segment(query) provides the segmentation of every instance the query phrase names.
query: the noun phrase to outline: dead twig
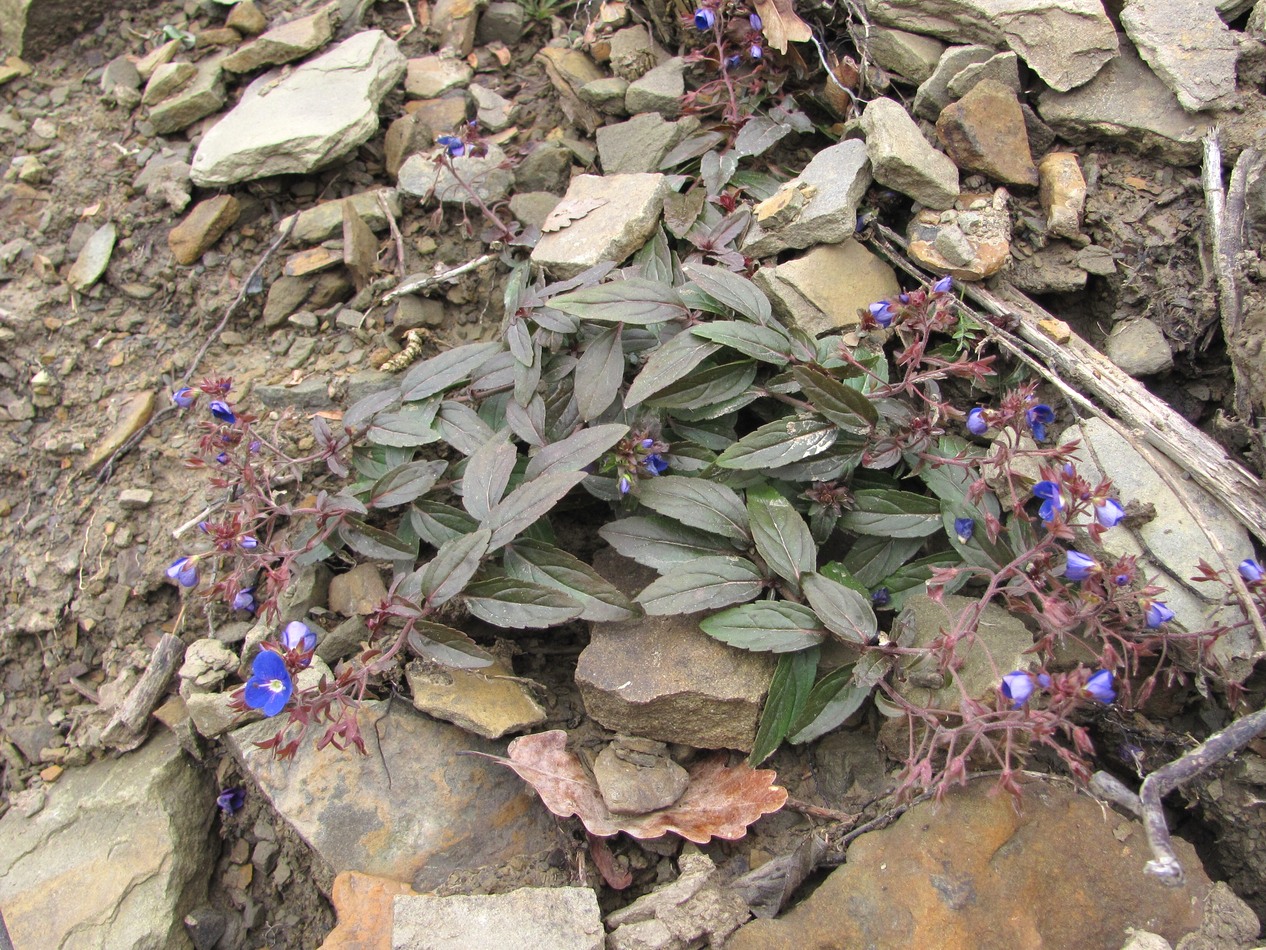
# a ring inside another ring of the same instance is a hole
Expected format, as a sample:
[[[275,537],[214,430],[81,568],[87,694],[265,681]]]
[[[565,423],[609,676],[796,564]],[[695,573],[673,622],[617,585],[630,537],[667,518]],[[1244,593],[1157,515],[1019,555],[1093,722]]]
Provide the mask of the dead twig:
[[[484,254],[477,258],[444,272],[432,275],[418,274],[405,279],[394,289],[383,295],[381,303],[385,304],[401,296],[413,294],[470,272],[498,258],[493,254]]]
[[[165,633],[153,652],[150,662],[139,680],[102,732],[101,741],[123,752],[129,751],[140,745],[148,732],[149,716],[160,701],[183,658],[184,645],[180,638]]]
[[[1148,843],[1154,857],[1144,868],[1168,886],[1181,886],[1185,878],[1181,864],[1174,852],[1162,805],[1165,795],[1208,770],[1266,732],[1266,708],[1244,716],[1193,749],[1147,776],[1137,796],[1113,776],[1105,772],[1096,772],[1091,781],[1090,789],[1138,816],[1143,823]]]
[[[404,270],[405,258],[403,238],[395,218],[390,209],[383,191],[376,192],[376,200],[386,219],[394,242],[397,256],[396,272],[399,279],[404,280]]]

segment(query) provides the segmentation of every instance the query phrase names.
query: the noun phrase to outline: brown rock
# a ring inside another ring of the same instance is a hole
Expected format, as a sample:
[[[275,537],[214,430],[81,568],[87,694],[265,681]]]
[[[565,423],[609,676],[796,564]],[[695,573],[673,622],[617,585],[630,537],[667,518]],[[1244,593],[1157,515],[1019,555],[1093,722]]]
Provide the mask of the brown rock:
[[[1038,185],[1038,174],[1031,155],[1024,118],[1014,91],[993,80],[985,79],[980,82],[958,102],[945,107],[936,123],[937,135],[950,157],[960,169],[981,173],[998,182],[1014,185],[1034,186]]]
[[[333,25],[328,11],[322,10],[274,28],[238,50],[224,60],[222,65],[225,70],[236,73],[252,72],[265,66],[284,64],[300,58],[324,46],[333,37]]]
[[[342,259],[353,279],[353,283],[357,290],[363,289],[372,279],[377,259],[378,242],[372,230],[359,215],[351,202],[344,202],[342,208],[342,226],[343,240]]]
[[[185,62],[174,62],[159,65],[153,72],[142,95],[142,104],[153,105],[173,95],[185,87],[194,79],[198,72],[197,68],[194,64]]]
[[[242,0],[231,7],[225,25],[236,30],[241,34],[253,36],[261,33],[267,28],[267,20],[252,0]]]
[[[414,707],[427,714],[447,721],[487,739],[498,739],[505,735],[524,731],[544,721],[546,713],[531,696],[526,686],[514,676],[513,671],[499,660],[489,667],[472,670],[451,669],[419,661],[409,663],[406,672]]]
[[[1068,152],[1053,152],[1044,156],[1038,166],[1039,182],[1039,201],[1047,216],[1047,231],[1050,235],[1072,238],[1079,236],[1086,199],[1086,183],[1075,154]]]
[[[405,90],[407,95],[413,98],[436,98],[449,89],[465,86],[473,76],[473,70],[464,60],[434,55],[430,55],[408,60],[405,81]]]
[[[387,590],[377,569],[373,564],[363,563],[345,573],[334,576],[329,585],[329,609],[346,617],[365,616],[373,612],[387,597]]]
[[[951,212],[921,211],[910,221],[907,231],[910,256],[928,269],[966,281],[978,281],[997,273],[1010,259],[1011,226],[1005,189],[1000,189],[993,195],[962,195],[958,203],[959,208]]]
[[[240,204],[233,195],[221,195],[199,202],[185,219],[169,232],[168,244],[177,262],[183,265],[192,265],[236,222],[240,213]]]
[[[436,99],[425,99],[408,102],[404,107],[406,115],[414,116],[421,126],[432,132],[432,136],[452,132],[467,121],[469,113],[469,102],[465,90]],[[434,146],[434,138],[423,146],[427,148]]]
[[[205,29],[195,35],[195,48],[206,48],[222,46],[233,46],[240,42],[242,36],[235,30],[228,27]]]
[[[873,302],[896,296],[901,291],[893,268],[855,240],[849,239],[837,244],[819,245],[801,257],[759,268],[754,277],[755,283],[769,296],[774,310],[779,316],[812,335],[854,327],[860,322],[858,311]]]
[[[334,878],[331,896],[338,922],[328,935],[319,950],[392,950],[393,900],[396,895],[411,895],[416,892],[408,884],[347,870]]]
[[[384,145],[385,155],[385,167],[388,175],[394,179],[405,160],[413,155],[431,148],[435,143],[435,135],[428,123],[419,113],[420,109],[414,109],[391,123],[386,132]],[[464,117],[466,110],[466,104],[463,98],[462,111]],[[409,104],[420,106],[421,101]]]
[[[117,420],[111,429],[98,443],[91,453],[84,457],[83,468],[92,469],[104,462],[149,420],[153,412],[156,398],[153,390],[124,396],[125,401],[118,410]]]
[[[432,7],[431,16],[431,30],[439,36],[440,46],[454,48],[462,58],[469,55],[473,50],[479,13],[487,4],[487,0],[436,0]]]
[[[283,275],[290,277],[300,277],[328,269],[344,262],[342,248],[336,249],[318,246],[291,255],[287,258],[283,268]]]
[[[1130,927],[1161,934],[1172,942],[1198,928],[1211,885],[1192,846],[1179,838],[1174,843],[1189,879],[1184,886],[1170,889],[1143,871],[1150,854],[1141,825],[1064,786],[1029,782],[1019,806],[1006,794],[991,794],[990,783],[982,780],[952,791],[943,802],[918,804],[888,829],[860,837],[849,849],[847,861],[806,901],[779,920],[758,920],[740,929],[727,944],[728,950],[804,950],[811,947],[934,948],[941,950],[1009,950],[1032,947],[1120,950]]]

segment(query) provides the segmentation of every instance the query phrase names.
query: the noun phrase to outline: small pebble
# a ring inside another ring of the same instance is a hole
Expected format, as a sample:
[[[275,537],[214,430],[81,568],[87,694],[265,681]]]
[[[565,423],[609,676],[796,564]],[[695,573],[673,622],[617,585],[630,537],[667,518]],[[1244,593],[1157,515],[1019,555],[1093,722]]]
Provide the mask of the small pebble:
[[[153,491],[148,489],[127,489],[120,492],[119,503],[124,509],[133,510],[141,510],[149,507],[153,498]]]

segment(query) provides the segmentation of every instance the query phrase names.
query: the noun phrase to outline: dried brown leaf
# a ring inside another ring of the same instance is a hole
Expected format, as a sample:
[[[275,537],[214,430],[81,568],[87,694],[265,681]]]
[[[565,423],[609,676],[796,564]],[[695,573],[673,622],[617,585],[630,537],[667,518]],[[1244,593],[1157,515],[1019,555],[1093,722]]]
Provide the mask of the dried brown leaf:
[[[584,217],[593,211],[607,204],[609,200],[601,198],[578,198],[562,201],[550,212],[542,226],[541,231],[547,233],[561,230],[573,222]]]
[[[812,36],[811,28],[795,13],[793,0],[755,0],[756,11],[762,20],[764,34],[769,46],[781,53],[786,53],[788,42],[808,42]]]
[[[777,774],[770,770],[754,770],[744,762],[728,767],[722,755],[699,761],[689,769],[690,783],[682,797],[669,808],[637,816],[617,816],[610,813],[592,777],[586,772],[578,758],[566,749],[567,734],[560,729],[516,738],[508,747],[509,759],[488,756],[512,769],[535,789],[548,809],[560,817],[578,816],[590,833],[605,838],[623,831],[638,839],[652,839],[671,831],[695,843],[705,843],[714,837],[732,841],[744,837],[747,827],[763,815],[779,810],[787,800],[787,790],[773,784]]]

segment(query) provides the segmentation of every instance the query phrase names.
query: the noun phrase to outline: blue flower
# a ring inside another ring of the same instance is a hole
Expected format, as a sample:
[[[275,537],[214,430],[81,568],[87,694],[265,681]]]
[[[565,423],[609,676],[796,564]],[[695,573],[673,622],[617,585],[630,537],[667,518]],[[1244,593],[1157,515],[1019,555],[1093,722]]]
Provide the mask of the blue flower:
[[[223,789],[216,799],[217,806],[227,814],[232,815],[242,808],[245,798],[245,789],[238,787]]]
[[[244,697],[247,706],[261,711],[268,717],[274,716],[284,708],[293,691],[292,681],[283,658],[274,652],[265,650],[258,654],[253,662],[251,678],[246,682]]]
[[[292,621],[286,627],[282,635],[282,643],[288,651],[298,649],[304,652],[308,652],[314,649],[317,641],[316,635],[307,625],[300,621]]]
[[[953,288],[953,280],[951,275],[946,275],[932,285],[931,292],[934,294],[946,294]]]
[[[239,543],[242,548],[248,550],[252,550],[258,546],[258,541],[253,535],[244,535],[239,539]]]
[[[1113,581],[1116,586],[1123,587],[1129,583],[1130,579],[1130,574],[1126,573],[1121,573],[1113,576]]]
[[[1065,577],[1073,581],[1083,581],[1100,568],[1094,559],[1074,550],[1068,550],[1067,555]]]
[[[184,387],[175,391],[171,397],[174,404],[180,408],[187,409],[193,405],[197,398],[197,394],[191,387]]]
[[[701,31],[706,31],[712,29],[716,22],[716,14],[710,9],[705,7],[696,9],[693,16],[695,27]]]
[[[620,474],[617,485],[620,495],[626,495],[632,489],[632,481],[628,474]]]
[[[1095,505],[1095,513],[1096,519],[1100,525],[1106,528],[1116,527],[1125,516],[1125,511],[1119,502],[1114,499],[1107,499],[1101,504]]]
[[[738,54],[734,54],[727,57],[725,61],[726,68],[732,69],[737,68],[741,62],[741,58]]]
[[[1026,702],[1034,691],[1034,684],[1033,679],[1029,673],[1022,671],[1014,671],[1002,677],[1001,691],[1005,697],[1011,701],[1014,708],[1018,708]]]
[[[196,567],[197,559],[189,557],[181,557],[174,561],[166,570],[166,575],[170,578],[177,581],[182,587],[193,587],[198,584],[199,578]]]
[[[659,453],[653,453],[646,456],[643,460],[643,464],[652,476],[662,475],[669,468],[669,464]]]
[[[256,605],[253,595],[253,588],[244,588],[237,593],[232,602],[233,609],[254,612]]]
[[[763,52],[761,45],[753,43],[749,48],[749,54],[752,59],[761,59]]]
[[[762,31],[763,25],[761,18],[758,14],[753,12],[749,16],[749,24],[754,31]]]
[[[1033,434],[1035,440],[1040,442],[1046,440],[1046,426],[1055,421],[1055,414],[1049,405],[1039,404],[1028,408],[1025,413],[1026,420]]]
[[[1262,580],[1264,573],[1262,567],[1253,559],[1249,558],[1242,561],[1238,566],[1238,570],[1242,578],[1249,583],[1256,583]]]
[[[1044,500],[1039,509],[1039,516],[1044,523],[1050,523],[1064,507],[1061,487],[1058,483],[1050,481],[1041,481],[1034,485],[1032,490],[1033,496]]]
[[[869,305],[868,309],[872,317],[878,325],[885,328],[890,326],[895,317],[895,313],[892,309],[891,304],[886,300],[882,300]]]
[[[1154,602],[1149,604],[1145,611],[1146,626],[1150,629],[1154,629],[1174,619],[1175,615],[1173,611],[1169,609],[1165,603],[1161,602]]]
[[[1113,688],[1113,673],[1108,670],[1100,670],[1091,676],[1084,688],[1084,692],[1094,699],[1105,704],[1110,704],[1116,699],[1116,694]]]
[[[989,427],[984,415],[984,410],[979,407],[971,409],[967,415],[966,426],[968,431],[975,435],[979,436],[983,435],[987,432]]]
[[[221,452],[215,456],[215,461],[221,465],[225,465],[229,462],[230,458],[226,452]]]
[[[230,425],[236,423],[236,417],[234,413],[227,403],[221,400],[213,400],[209,406],[212,415],[217,419]]]
[[[967,517],[957,518],[954,523],[955,532],[960,543],[966,544],[970,541],[974,533],[975,525],[974,519]]]
[[[460,138],[450,135],[442,135],[437,137],[438,144],[444,146],[450,157],[461,157],[465,152],[466,146]]]
[[[871,595],[872,604],[876,607],[885,607],[889,605],[891,601],[891,595],[888,587],[879,587]]]

